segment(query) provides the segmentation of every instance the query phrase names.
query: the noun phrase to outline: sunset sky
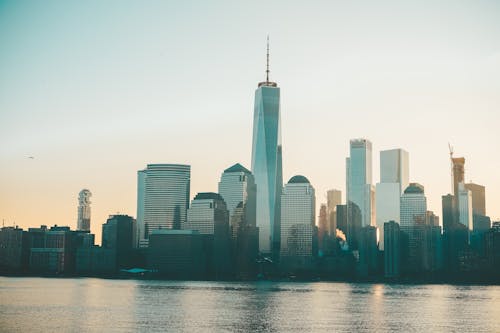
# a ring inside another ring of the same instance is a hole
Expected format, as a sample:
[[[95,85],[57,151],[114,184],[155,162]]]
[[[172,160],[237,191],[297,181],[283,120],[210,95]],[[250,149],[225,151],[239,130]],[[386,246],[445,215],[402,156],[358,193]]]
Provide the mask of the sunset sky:
[[[249,2],[225,1],[0,1],[0,218],[6,225],[33,226],[58,224],[76,227],[78,192],[87,187],[93,194],[91,228],[100,244],[101,227],[109,214],[122,213],[136,216],[137,172],[149,163],[179,163],[192,165],[191,198],[199,191],[216,191],[221,172],[237,161],[250,169],[254,90],[265,77],[266,36],[271,40],[271,79],[281,87],[281,102],[284,181],[297,174],[305,175],[316,189],[318,205],[326,200],[326,189],[341,189],[345,201],[345,159],[349,153],[349,139],[363,137],[373,141],[374,183],[379,181],[379,150],[403,148],[410,153],[410,180],[424,184],[429,208],[441,217],[441,195],[451,192],[451,182],[448,143],[453,145],[456,156],[466,157],[466,180],[486,186],[487,215],[500,221],[500,1],[492,1],[253,1]]]

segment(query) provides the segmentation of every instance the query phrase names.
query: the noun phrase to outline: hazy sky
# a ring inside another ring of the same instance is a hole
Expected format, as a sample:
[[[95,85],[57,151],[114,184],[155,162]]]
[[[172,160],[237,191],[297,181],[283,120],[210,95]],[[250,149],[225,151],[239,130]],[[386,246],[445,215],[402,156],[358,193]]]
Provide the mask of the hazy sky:
[[[118,212],[136,216],[136,172],[150,163],[183,163],[192,165],[191,198],[199,191],[216,191],[221,172],[237,161],[250,168],[254,89],[265,77],[266,34],[271,38],[271,79],[281,86],[281,99],[284,181],[296,174],[306,175],[316,189],[318,204],[325,201],[325,191],[330,188],[341,189],[345,201],[345,163],[351,138],[364,137],[374,142],[374,181],[379,182],[379,150],[404,147],[410,154],[410,179],[425,185],[429,208],[441,216],[441,195],[451,192],[448,141],[455,147],[456,156],[466,157],[466,179],[486,186],[487,214],[497,220],[500,216],[500,1],[326,1],[322,2],[266,1],[198,1],[0,1],[0,220],[23,227],[55,224],[76,227],[78,193],[83,187],[92,191],[92,229],[100,243],[101,226],[109,215]]]

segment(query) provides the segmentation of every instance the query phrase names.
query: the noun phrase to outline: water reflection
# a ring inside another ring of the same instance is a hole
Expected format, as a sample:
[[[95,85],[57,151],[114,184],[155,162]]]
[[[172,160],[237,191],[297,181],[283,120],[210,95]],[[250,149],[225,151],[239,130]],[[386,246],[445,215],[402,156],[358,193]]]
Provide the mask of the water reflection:
[[[189,282],[77,279],[8,278],[0,277],[0,331],[15,332],[39,332],[58,331],[81,332],[122,332],[137,331],[160,332],[318,332],[335,331],[404,332],[423,331],[441,332],[458,331],[490,332],[500,331],[500,286],[404,285],[327,283],[282,283],[266,282],[244,283]]]

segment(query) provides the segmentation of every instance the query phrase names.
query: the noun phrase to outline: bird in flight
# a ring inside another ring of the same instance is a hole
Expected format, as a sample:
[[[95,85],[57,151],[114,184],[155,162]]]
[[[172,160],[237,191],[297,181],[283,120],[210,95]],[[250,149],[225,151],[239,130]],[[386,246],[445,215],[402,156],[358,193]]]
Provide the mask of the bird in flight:
[[[32,156],[27,157],[30,159],[34,159],[34,157]]]

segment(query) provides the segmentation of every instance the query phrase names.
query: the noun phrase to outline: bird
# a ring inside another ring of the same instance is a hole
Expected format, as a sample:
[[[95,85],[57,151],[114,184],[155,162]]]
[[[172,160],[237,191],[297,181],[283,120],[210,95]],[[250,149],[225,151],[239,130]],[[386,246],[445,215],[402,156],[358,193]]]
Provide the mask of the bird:
[[[34,159],[34,157],[32,156],[27,157],[30,159]]]

